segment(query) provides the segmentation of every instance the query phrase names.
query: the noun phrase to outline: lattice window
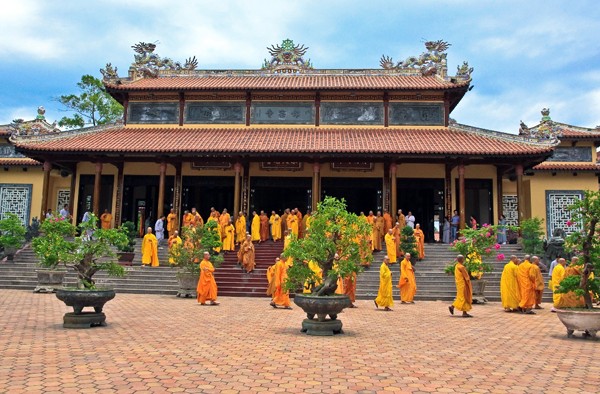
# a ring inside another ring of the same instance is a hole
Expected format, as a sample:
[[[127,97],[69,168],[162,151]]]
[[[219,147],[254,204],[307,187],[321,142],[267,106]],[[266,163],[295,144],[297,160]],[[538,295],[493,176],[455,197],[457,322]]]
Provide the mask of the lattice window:
[[[513,226],[518,226],[518,200],[516,195],[503,195],[502,198],[503,209],[502,212],[505,215],[507,224]]]
[[[580,191],[575,191],[561,190],[559,191],[546,191],[546,210],[548,235],[551,236],[555,228],[559,228],[563,229],[567,235],[573,232],[582,230],[581,224],[577,223],[573,223],[570,227],[566,223],[572,218],[566,208],[583,197],[583,193]]]
[[[57,203],[55,212],[60,212],[61,209],[63,209],[64,205],[69,205],[70,203],[70,190],[68,189],[59,189],[57,193]]]
[[[29,220],[31,205],[32,184],[0,184],[0,219],[4,219],[7,217],[7,213],[14,213],[22,220],[23,224],[29,224]]]

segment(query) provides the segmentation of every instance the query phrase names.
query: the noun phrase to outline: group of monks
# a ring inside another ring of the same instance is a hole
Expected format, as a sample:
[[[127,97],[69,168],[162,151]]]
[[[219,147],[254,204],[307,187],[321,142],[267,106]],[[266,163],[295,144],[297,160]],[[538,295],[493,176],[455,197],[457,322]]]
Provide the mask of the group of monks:
[[[522,260],[513,255],[505,266],[502,273],[501,280],[501,299],[503,308],[507,312],[520,312],[526,314],[536,314],[532,309],[542,309],[541,305],[543,292],[545,285],[540,266],[540,259],[536,256],[525,255]]]
[[[400,289],[401,304],[414,304],[414,299],[417,289],[415,276],[411,261],[411,257],[410,253],[405,253],[403,259],[400,264],[400,276],[397,287]],[[380,283],[377,297],[374,301],[376,308],[383,307],[385,311],[392,311],[391,307],[394,305],[392,286],[392,273],[389,266],[393,264],[389,256],[385,256],[380,268]]]

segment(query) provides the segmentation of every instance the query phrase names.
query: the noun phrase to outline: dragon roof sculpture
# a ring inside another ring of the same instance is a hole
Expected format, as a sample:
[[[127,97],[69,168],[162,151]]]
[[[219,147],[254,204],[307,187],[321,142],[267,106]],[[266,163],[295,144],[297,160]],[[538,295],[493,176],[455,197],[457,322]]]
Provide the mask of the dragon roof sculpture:
[[[313,69],[312,65],[309,60],[305,61],[303,57],[309,48],[302,45],[294,45],[293,40],[289,39],[283,40],[281,45],[267,47],[267,49],[272,56],[270,61],[264,60],[262,69],[274,72],[275,73],[302,73]]]

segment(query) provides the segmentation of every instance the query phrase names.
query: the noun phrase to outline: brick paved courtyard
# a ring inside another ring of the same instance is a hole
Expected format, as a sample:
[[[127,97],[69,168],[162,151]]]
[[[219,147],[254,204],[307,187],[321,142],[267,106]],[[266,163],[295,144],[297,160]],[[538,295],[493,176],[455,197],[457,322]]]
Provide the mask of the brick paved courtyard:
[[[292,311],[271,309],[267,299],[221,298],[219,307],[198,306],[194,300],[168,296],[120,294],[105,306],[108,326],[85,330],[62,329],[62,316],[68,309],[53,295],[0,289],[0,393],[53,393],[212,392],[216,393],[261,392],[437,392],[582,392],[597,393],[600,389],[600,362],[594,355],[600,354],[600,340],[567,339],[563,326],[549,310],[549,305],[536,316],[505,314],[497,303],[474,307],[474,319],[451,317],[444,302],[421,302],[414,305],[396,305],[393,312],[375,311],[372,301],[358,301],[359,308],[340,314],[346,334],[334,337],[308,337],[298,331],[304,314],[297,306]]]

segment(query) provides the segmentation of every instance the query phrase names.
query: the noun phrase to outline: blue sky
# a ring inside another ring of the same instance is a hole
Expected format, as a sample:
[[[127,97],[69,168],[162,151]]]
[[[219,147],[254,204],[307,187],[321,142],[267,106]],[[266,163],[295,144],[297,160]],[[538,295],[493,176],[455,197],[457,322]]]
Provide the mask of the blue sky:
[[[265,47],[289,38],[310,48],[307,54],[316,68],[378,68],[380,55],[385,54],[399,60],[424,52],[424,40],[444,39],[452,44],[448,51],[448,66],[451,73],[466,59],[474,68],[472,89],[450,116],[462,123],[516,134],[520,119],[531,126],[539,121],[541,108],[549,107],[554,120],[587,127],[600,126],[600,8],[597,1],[527,1],[443,0],[395,1],[372,0],[366,1],[162,1],[146,0],[64,1],[20,0],[5,3],[0,17],[0,125],[17,118],[33,119],[39,105],[45,106],[47,120],[54,121],[65,115],[55,98],[62,94],[75,93],[75,85],[84,73],[100,77],[99,69],[111,61],[123,76],[133,59],[132,44],[142,41],[159,43],[155,53],[178,61],[196,55],[200,69],[259,68],[268,54]]]

